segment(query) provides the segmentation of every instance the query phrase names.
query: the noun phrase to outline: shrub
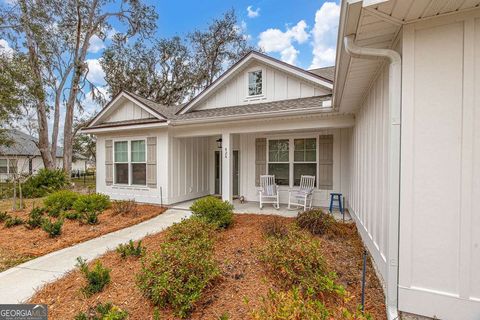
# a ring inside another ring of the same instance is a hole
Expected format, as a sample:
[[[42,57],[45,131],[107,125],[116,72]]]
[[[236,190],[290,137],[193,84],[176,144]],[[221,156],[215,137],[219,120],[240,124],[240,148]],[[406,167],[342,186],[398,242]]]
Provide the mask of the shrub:
[[[76,212],[80,214],[96,212],[99,213],[103,211],[111,205],[109,196],[101,194],[90,194],[86,195],[80,195],[73,204],[73,208]]]
[[[16,226],[21,225],[25,222],[19,217],[15,216],[9,216],[5,221],[5,227],[10,228]]]
[[[82,215],[80,215],[84,223],[92,225],[98,224],[98,218],[99,212],[93,211],[91,212],[86,212]]]
[[[319,209],[311,210],[299,213],[296,219],[296,223],[300,228],[305,229],[316,235],[321,235],[332,231],[336,224],[336,222],[333,216]]]
[[[59,217],[62,211],[60,208],[52,208],[48,210],[48,214],[50,217],[57,218]]]
[[[77,212],[73,211],[66,211],[68,212],[64,212],[62,216],[67,219],[71,220],[75,220],[80,218],[80,216]]]
[[[200,219],[189,219],[171,227],[168,231],[166,241],[161,244],[160,251],[146,258],[142,264],[142,269],[138,277],[138,286],[144,293],[157,307],[171,307],[176,315],[183,318],[188,316],[195,304],[200,298],[203,290],[209,286],[220,274],[218,264],[213,258],[213,250],[214,226]]]
[[[87,285],[82,289],[83,293],[88,297],[96,293],[101,292],[106,285],[110,283],[110,269],[104,267],[98,259],[91,271],[85,261],[85,260],[78,256],[77,261],[77,265],[82,273],[85,277],[87,281]]]
[[[322,302],[304,296],[297,288],[294,288],[285,292],[278,292],[274,290],[271,290],[266,297],[262,297],[262,306],[253,312],[253,318],[259,320],[271,320],[282,319],[301,320],[305,319],[318,320],[325,320],[330,319],[328,310]]]
[[[119,200],[117,201],[113,201],[112,204],[112,212],[117,215],[118,214],[123,214],[132,213],[136,214],[137,212],[137,205],[135,201],[136,200]]]
[[[122,258],[126,258],[128,256],[133,256],[138,257],[143,255],[146,249],[142,247],[142,241],[140,240],[137,244],[137,246],[135,246],[133,240],[130,240],[128,244],[120,244],[116,249],[117,253],[119,253]]]
[[[4,222],[5,221],[11,217],[6,211],[1,211],[0,214],[0,222]]]
[[[22,187],[22,191],[24,196],[30,198],[39,197],[43,197],[48,194],[66,187],[69,182],[68,178],[64,171],[60,169],[51,170],[43,168],[45,169],[40,169],[37,173],[25,182]]]
[[[122,320],[127,319],[128,313],[125,311],[109,302],[103,304],[99,304],[94,308],[90,308],[87,313],[81,312],[76,315],[74,319],[77,320]]]
[[[44,218],[43,216],[45,212],[45,209],[40,207],[36,207],[38,208],[34,208],[30,211],[28,220],[26,222],[28,226],[32,229],[40,227],[42,225]]]
[[[79,195],[73,191],[67,190],[62,190],[51,194],[44,199],[44,204],[49,210],[54,209],[64,211],[72,209],[73,204],[77,199]]]
[[[194,202],[190,208],[194,216],[196,216],[204,219],[208,222],[216,225],[221,228],[225,228],[229,226],[233,221],[233,205],[226,201],[222,201],[214,196],[209,196],[198,200]]]
[[[60,235],[61,235],[63,223],[64,223],[63,219],[59,219],[54,222],[51,221],[53,220],[48,219],[44,219],[41,226],[44,231],[47,232],[50,237],[56,237]]]
[[[285,220],[280,217],[275,216],[273,219],[268,221],[263,224],[263,228],[264,234],[270,237],[270,236],[277,237],[286,237],[289,231],[286,223]]]

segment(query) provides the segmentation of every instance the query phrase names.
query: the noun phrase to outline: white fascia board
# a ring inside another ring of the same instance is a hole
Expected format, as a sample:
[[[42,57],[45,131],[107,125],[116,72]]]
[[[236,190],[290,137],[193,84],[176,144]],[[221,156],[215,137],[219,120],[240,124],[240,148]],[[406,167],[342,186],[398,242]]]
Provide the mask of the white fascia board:
[[[84,128],[79,130],[83,133],[87,133],[91,134],[107,132],[114,132],[130,130],[148,129],[157,128],[167,127],[169,124],[168,122],[161,122],[163,123],[144,124],[130,125],[120,126],[116,126],[97,128]]]
[[[166,118],[156,112],[151,112],[153,111],[150,107],[146,106],[141,102],[133,97],[124,92],[121,92],[111,101],[107,104],[105,108],[103,108],[100,112],[89,125],[89,127],[94,125],[98,123],[98,122],[109,110],[115,106],[118,101],[122,98],[125,98],[131,101],[150,114],[156,118],[160,120],[167,120]]]

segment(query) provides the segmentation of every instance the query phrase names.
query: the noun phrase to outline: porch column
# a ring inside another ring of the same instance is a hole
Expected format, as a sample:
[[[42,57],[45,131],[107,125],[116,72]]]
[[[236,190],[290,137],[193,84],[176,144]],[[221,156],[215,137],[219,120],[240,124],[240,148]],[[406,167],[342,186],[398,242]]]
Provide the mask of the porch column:
[[[233,200],[233,185],[232,174],[233,162],[232,157],[233,159],[232,153],[233,155],[232,148],[232,133],[223,133],[222,136],[222,200],[232,202]]]

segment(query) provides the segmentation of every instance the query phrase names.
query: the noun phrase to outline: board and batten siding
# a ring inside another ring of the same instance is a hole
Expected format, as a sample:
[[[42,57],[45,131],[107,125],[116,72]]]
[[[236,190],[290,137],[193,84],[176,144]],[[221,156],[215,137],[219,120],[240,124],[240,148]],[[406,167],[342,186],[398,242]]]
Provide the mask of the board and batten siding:
[[[399,309],[437,318],[456,320],[479,319],[480,313],[480,191],[480,9],[407,25],[404,29],[402,136],[400,242]]]
[[[209,137],[174,138],[170,137],[170,153],[169,184],[168,204],[175,203],[201,197],[210,194],[210,178],[214,173],[210,174],[210,162],[213,161],[213,155],[209,156],[211,152],[210,141]]]
[[[384,67],[375,80],[362,105],[356,114],[356,123],[352,130],[350,145],[350,175],[349,210],[356,223],[363,240],[369,250],[382,277],[386,279],[386,266],[388,230],[387,226],[388,220],[388,203],[389,195],[388,191],[389,125],[388,88],[388,68]]]
[[[114,112],[105,118],[104,123],[123,121],[144,119],[155,118],[151,114],[140,107],[133,102],[129,100],[125,100],[121,105],[116,108]]]
[[[301,98],[329,94],[329,91],[313,83],[308,82],[285,72],[267,66],[262,64],[258,64],[249,66],[220,87],[203,102],[198,104],[195,108],[197,110],[208,109],[240,105],[252,103],[265,102],[287,99]],[[263,82],[264,98],[247,99],[247,81],[248,71],[261,70],[265,73]]]

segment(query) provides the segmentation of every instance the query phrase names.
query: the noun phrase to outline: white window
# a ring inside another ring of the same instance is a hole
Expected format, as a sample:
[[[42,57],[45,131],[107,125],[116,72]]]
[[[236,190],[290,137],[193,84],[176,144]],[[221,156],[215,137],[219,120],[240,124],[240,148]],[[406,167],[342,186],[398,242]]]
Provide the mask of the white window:
[[[289,139],[281,139],[277,140],[269,140],[268,147],[268,174],[275,175],[275,180],[278,185],[289,185],[290,179],[290,167],[289,144]]]
[[[295,186],[299,186],[301,177],[303,175],[317,176],[317,157],[316,138],[308,138],[304,139],[294,139],[294,160],[293,164],[294,184]]]
[[[136,185],[146,185],[146,149],[145,140],[133,140],[131,141],[115,141],[114,146],[114,168],[115,172],[114,179],[115,184]]]
[[[6,159],[0,159],[0,174],[4,174],[8,173],[8,160]]]
[[[248,96],[255,96],[262,95],[263,93],[263,74],[262,70],[257,70],[249,72],[248,73]]]
[[[12,174],[16,173],[17,169],[17,163],[16,159],[0,159],[0,174]]]

